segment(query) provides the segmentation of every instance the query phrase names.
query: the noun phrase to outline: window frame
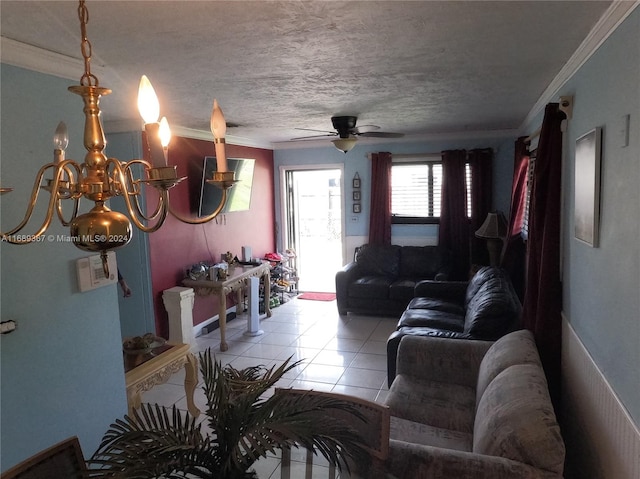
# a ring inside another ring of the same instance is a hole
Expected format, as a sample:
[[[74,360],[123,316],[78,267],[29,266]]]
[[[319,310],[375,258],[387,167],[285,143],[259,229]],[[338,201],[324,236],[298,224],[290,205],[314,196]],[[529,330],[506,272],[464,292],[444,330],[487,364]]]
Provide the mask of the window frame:
[[[427,217],[413,216],[398,216],[391,213],[391,224],[440,225],[440,216],[436,217],[432,216]],[[435,154],[431,155],[426,155],[418,157],[404,158],[393,158],[391,168],[395,165],[406,164],[420,165],[435,164],[443,164],[441,155]],[[471,189],[473,189],[471,167],[469,161],[465,161],[465,183],[467,187],[467,219],[471,222],[472,202]],[[433,176],[430,176],[429,180],[431,189],[433,187]],[[393,196],[393,187],[391,193]],[[467,184],[467,176],[469,181]],[[431,190],[433,195],[433,188]]]
[[[392,158],[391,173],[393,176],[393,167],[396,165],[415,165],[442,164],[442,159],[441,155],[425,155],[421,157],[403,158]],[[427,224],[439,225],[440,221],[440,217],[428,216],[429,217],[413,216],[398,216],[391,213],[391,224],[410,224],[423,225]],[[433,183],[433,177],[431,174],[428,179],[432,193]],[[393,197],[393,187],[391,193]]]
[[[442,164],[442,157],[438,154],[434,154],[432,155],[426,155],[418,157],[412,155],[412,158],[402,158],[392,157],[391,174],[393,174],[393,166],[402,164],[421,165],[433,164],[437,163]],[[440,217],[400,216],[394,215],[392,211],[391,218],[391,224],[409,224],[424,225],[426,224],[439,225],[440,221]],[[429,179],[431,189],[433,186],[433,178],[431,175]],[[393,196],[393,187],[391,193]]]

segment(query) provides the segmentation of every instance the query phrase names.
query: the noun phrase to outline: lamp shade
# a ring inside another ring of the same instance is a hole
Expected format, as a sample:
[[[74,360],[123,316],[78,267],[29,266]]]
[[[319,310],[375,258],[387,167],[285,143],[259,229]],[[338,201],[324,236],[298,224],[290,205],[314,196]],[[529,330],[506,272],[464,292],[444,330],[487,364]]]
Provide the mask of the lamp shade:
[[[356,138],[346,138],[342,139],[343,138],[340,139],[332,140],[332,142],[337,149],[345,153],[345,154],[352,149],[355,145],[357,141]]]
[[[507,222],[502,212],[498,211],[488,213],[487,217],[479,229],[475,232],[475,236],[479,238],[492,239],[500,239],[505,237],[507,233]]]

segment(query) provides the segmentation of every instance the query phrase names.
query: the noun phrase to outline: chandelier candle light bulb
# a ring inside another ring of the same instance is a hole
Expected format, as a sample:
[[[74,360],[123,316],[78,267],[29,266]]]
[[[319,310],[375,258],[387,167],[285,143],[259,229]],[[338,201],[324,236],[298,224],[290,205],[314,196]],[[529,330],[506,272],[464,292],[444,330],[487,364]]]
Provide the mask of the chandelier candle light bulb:
[[[143,120],[146,124],[155,123],[158,121],[159,113],[159,102],[157,96],[153,87],[146,75],[142,75],[139,85],[137,102],[139,111]]]
[[[160,136],[160,125],[158,122],[160,107],[158,99],[154,89],[147,76],[143,75],[140,80],[138,92],[138,108],[141,116],[145,124],[144,126],[147,137],[147,142],[149,147],[152,165],[156,168],[161,168],[167,166],[163,147]]]
[[[60,121],[56,128],[53,140],[54,144],[54,165],[64,161],[65,157],[65,151],[69,143],[67,127],[63,121]]]
[[[163,150],[165,164],[169,165],[168,164],[168,146],[171,140],[171,130],[168,123],[167,119],[163,116],[160,122],[159,129],[159,134],[160,140]]]
[[[225,148],[226,122],[223,113],[218,104],[215,98],[210,122],[211,128],[214,138],[214,142],[216,155],[217,171],[222,173],[227,171],[227,164]]]

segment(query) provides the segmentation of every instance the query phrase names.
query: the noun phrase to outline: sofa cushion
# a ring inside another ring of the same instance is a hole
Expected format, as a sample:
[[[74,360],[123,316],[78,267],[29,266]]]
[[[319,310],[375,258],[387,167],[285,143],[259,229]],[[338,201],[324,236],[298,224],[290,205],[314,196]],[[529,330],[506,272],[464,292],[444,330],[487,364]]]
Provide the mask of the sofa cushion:
[[[371,276],[384,276],[393,279],[397,278],[399,274],[400,251],[401,247],[396,245],[387,245],[389,246],[366,244],[358,252],[356,256],[356,262],[361,274]]]
[[[400,277],[416,279],[432,279],[449,263],[447,250],[436,246],[403,246],[400,251],[399,273]]]
[[[390,299],[401,301],[408,303],[414,297],[415,281],[410,279],[399,279],[391,283],[389,292],[388,294]]]
[[[460,316],[460,318],[464,317],[465,313],[463,306],[460,304],[453,302],[435,298],[421,297],[414,297],[407,306],[407,309],[420,309],[438,311],[446,312]]]
[[[390,423],[390,439],[442,448],[471,452],[473,439],[471,433],[465,433],[436,427],[392,416]]]
[[[499,373],[511,366],[518,364],[534,364],[542,367],[533,335],[529,330],[520,330],[508,334],[497,340],[489,349],[485,355],[480,365],[476,391],[478,404],[486,388]]]
[[[547,383],[542,370],[538,365],[526,364],[512,366],[499,373],[487,387],[478,405],[473,433],[473,453],[498,456],[521,462],[558,474],[562,474],[564,465],[565,448],[549,396]]]
[[[348,288],[348,293],[349,297],[358,298],[380,298],[378,299],[388,298],[389,291],[389,287],[392,281],[392,279],[381,276],[364,276],[351,283]]]
[[[475,388],[449,383],[425,380],[400,374],[395,379],[392,386],[394,392],[388,396],[386,404],[390,407],[391,413],[394,416],[435,427],[467,433],[473,433],[475,406]]]
[[[492,340],[501,337],[513,327],[514,320],[518,317],[520,309],[511,290],[511,284],[507,278],[495,276],[485,281],[467,305],[465,320],[464,332],[480,339]]]
[[[486,266],[479,269],[468,283],[465,295],[465,308],[467,308],[469,303],[486,281],[492,278],[499,277],[504,277],[505,273],[500,269],[495,267]]]
[[[465,296],[469,283],[466,281],[448,281],[426,280],[422,280],[416,283],[415,294],[416,298],[421,297],[432,298],[461,305],[462,309],[466,305],[465,300]]]
[[[462,316],[444,311],[425,309],[406,309],[398,323],[398,328],[403,327],[417,327],[415,326],[443,329],[451,331],[462,332],[464,327],[464,321]]]

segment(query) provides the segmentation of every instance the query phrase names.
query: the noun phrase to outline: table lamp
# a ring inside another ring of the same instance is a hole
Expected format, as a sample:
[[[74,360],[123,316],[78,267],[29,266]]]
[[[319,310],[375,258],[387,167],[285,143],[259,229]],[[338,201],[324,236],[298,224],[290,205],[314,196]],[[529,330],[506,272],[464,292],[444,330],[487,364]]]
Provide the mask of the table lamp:
[[[489,252],[490,264],[493,267],[498,266],[498,262],[503,240],[507,233],[507,222],[502,212],[497,211],[495,212],[490,212],[481,226],[475,233],[475,237],[486,239],[487,243],[487,248]]]

